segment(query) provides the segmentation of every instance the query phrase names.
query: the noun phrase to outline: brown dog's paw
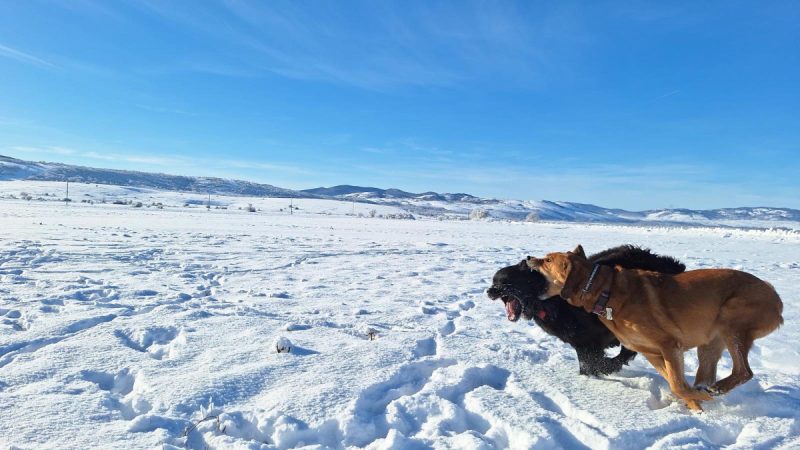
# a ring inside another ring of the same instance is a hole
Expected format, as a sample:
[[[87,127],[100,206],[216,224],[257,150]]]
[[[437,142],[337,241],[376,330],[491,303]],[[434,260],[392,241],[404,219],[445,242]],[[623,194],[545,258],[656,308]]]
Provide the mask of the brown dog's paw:
[[[725,394],[719,388],[713,385],[709,387],[704,385],[701,389],[706,392],[711,396],[714,397],[719,396]]]
[[[703,412],[703,408],[701,407],[700,402],[699,402],[692,400],[688,400],[686,403],[689,410],[690,410],[696,413],[701,413]]]
[[[688,400],[699,401],[709,401],[713,398],[710,392],[705,388],[700,389],[692,389],[685,393],[684,397]]]

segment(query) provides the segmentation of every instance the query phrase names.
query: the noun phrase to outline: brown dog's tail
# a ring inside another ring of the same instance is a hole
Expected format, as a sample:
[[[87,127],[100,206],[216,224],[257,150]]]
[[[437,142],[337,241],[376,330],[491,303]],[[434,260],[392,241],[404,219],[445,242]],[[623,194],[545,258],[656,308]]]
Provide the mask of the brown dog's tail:
[[[780,322],[778,325],[778,327],[782,326],[784,324],[784,320],[782,315],[783,311],[783,303],[781,298],[773,284],[768,281],[764,280],[764,281],[772,290],[774,292],[778,302],[778,310],[779,314]]]

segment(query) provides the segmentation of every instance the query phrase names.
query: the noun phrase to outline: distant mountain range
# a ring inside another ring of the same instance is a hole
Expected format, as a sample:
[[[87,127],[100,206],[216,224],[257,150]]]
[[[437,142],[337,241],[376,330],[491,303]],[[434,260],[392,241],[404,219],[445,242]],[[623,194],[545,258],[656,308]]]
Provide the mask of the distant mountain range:
[[[271,197],[308,197],[307,194],[266,184],[262,184],[239,180],[234,180],[211,177],[195,177],[122,170],[94,168],[57,163],[25,161],[0,155],[0,180],[13,180],[66,181],[101,184],[142,187],[174,191]]]
[[[448,201],[456,201],[476,203],[484,202],[485,200],[468,194],[460,193],[451,194],[447,193],[441,194],[433,192],[426,192],[418,194],[411,193],[397,189],[382,189],[371,187],[364,187],[348,185],[341,185],[327,188],[322,187],[300,191],[309,194],[341,198],[351,200],[374,200],[379,199],[384,200],[388,199],[405,200]]]
[[[457,218],[489,218],[520,221],[554,221],[647,224],[671,224],[748,227],[783,227],[800,229],[800,210],[787,208],[755,207],[728,208],[711,210],[667,209],[632,211],[605,208],[593,205],[569,202],[485,199],[462,193],[438,193],[434,192],[412,193],[397,189],[385,189],[347,185],[317,188],[298,191],[253,182],[209,177],[180,176],[155,173],[85,167],[56,163],[26,161],[0,155],[0,180],[66,181],[151,188],[171,191],[241,196],[332,199],[397,206],[415,215]]]

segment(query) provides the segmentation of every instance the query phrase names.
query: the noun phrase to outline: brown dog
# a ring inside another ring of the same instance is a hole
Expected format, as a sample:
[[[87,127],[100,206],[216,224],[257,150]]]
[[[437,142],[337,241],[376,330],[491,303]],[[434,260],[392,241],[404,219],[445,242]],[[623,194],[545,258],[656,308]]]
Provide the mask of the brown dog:
[[[671,390],[693,410],[701,411],[700,401],[711,400],[711,395],[724,394],[753,377],[748,361],[748,354],[754,340],[768,335],[782,324],[782,301],[771,285],[748,273],[726,269],[708,269],[689,271],[675,275],[590,265],[580,244],[573,252],[551,253],[541,259],[528,257],[528,266],[544,275],[549,283],[547,296],[560,295],[573,305],[598,314],[601,320],[626,348],[642,353],[669,383]],[[698,347],[699,366],[693,387],[689,386],[684,375],[683,352]],[[726,347],[734,363],[731,375],[716,382],[716,365]]]

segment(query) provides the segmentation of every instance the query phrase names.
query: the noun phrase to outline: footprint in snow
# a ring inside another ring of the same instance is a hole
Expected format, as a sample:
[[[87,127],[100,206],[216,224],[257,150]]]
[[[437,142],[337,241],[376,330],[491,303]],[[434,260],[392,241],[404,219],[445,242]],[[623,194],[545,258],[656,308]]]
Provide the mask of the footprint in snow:
[[[128,330],[116,330],[114,333],[121,342],[128,347],[134,350],[147,353],[152,357],[158,360],[173,358],[187,342],[187,338],[185,330],[180,330],[175,327],[149,327],[147,328]]]
[[[286,331],[299,331],[311,329],[312,327],[311,325],[303,324],[287,323],[284,327],[285,332]]]
[[[475,307],[475,303],[471,300],[466,301],[458,304],[458,307],[463,311],[467,311]]]
[[[437,345],[436,341],[434,337],[424,338],[426,339],[417,340],[415,346],[412,352],[413,355],[416,359],[428,356],[434,356],[437,352]]]
[[[139,297],[150,297],[158,295],[158,292],[154,290],[145,289],[143,290],[138,290],[134,292],[134,296]]]
[[[439,328],[439,333],[443,336],[447,336],[451,334],[455,331],[456,328],[454,323],[452,320],[448,320],[443,326]]]
[[[106,392],[105,397],[101,404],[110,410],[118,412],[123,419],[132,420],[141,415],[150,412],[153,408],[152,402],[148,401],[145,395],[149,389],[142,373],[132,373],[130,369],[126,368],[114,374],[106,372],[85,370],[80,373],[82,379],[96,384],[99,389]]]

